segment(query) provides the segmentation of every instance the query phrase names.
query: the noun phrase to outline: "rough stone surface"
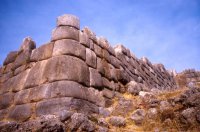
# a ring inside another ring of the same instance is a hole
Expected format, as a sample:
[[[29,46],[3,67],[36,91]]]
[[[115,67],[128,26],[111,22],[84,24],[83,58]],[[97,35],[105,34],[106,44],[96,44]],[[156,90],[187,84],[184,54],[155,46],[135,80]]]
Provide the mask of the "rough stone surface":
[[[112,116],[109,120],[109,123],[113,125],[114,126],[119,126],[117,127],[124,126],[126,125],[126,121],[125,118],[118,116],[120,117],[116,116]]]
[[[58,27],[52,31],[52,36],[51,40],[54,41],[62,39],[72,39],[78,41],[79,41],[79,31],[76,29],[72,27],[65,26],[62,26]]]
[[[39,85],[45,82],[46,82],[46,78],[44,78],[44,72],[47,62],[47,60],[42,60],[44,61],[40,61],[35,64],[31,69],[29,73],[25,83],[24,85],[26,85],[23,87],[27,88],[34,87]]]
[[[53,52],[53,56],[64,55],[70,55],[75,56],[84,60],[86,59],[86,51],[85,47],[78,42],[74,40],[66,39],[61,39],[63,40],[59,40],[55,42]]]
[[[18,53],[17,51],[13,51],[9,53],[3,63],[3,65],[6,65],[15,61],[16,58]]]
[[[25,89],[25,90],[20,91],[15,94],[14,99],[14,103],[17,105],[28,103],[30,102],[29,97],[30,90],[29,89]]]
[[[38,48],[33,50],[31,56],[30,61],[39,61],[47,59],[51,57],[52,55],[53,47],[53,43],[46,43],[48,44],[42,45],[42,46]]]
[[[13,102],[13,98],[14,94],[12,93],[7,93],[0,96],[0,110],[3,109],[4,109],[10,106]]]
[[[101,88],[102,86],[102,77],[101,76],[96,69],[90,68],[89,67],[90,75],[90,86],[93,87]]]
[[[18,105],[11,109],[10,114],[9,112],[8,118],[16,121],[23,121],[21,122],[28,120],[31,116],[32,113],[31,106],[30,104],[27,104],[23,105]]]
[[[57,26],[70,26],[74,27],[78,29],[80,29],[80,22],[79,18],[73,15],[69,14],[65,14],[63,15],[58,17],[57,20]]]
[[[128,83],[127,86],[127,91],[132,94],[134,95],[138,95],[140,91],[144,90],[143,89],[142,84],[138,83],[134,81],[132,81]]]
[[[90,40],[87,34],[81,31],[79,33],[79,37],[80,41],[79,39],[80,44],[84,45],[84,46],[89,48],[90,46]]]
[[[96,68],[97,64],[97,58],[95,53],[91,50],[87,48],[86,49],[86,62],[90,67],[95,68]]]
[[[131,116],[131,119],[137,124],[141,124],[143,121],[146,114],[144,110],[142,109],[138,109],[134,112],[133,113]]]
[[[70,97],[65,97],[63,98],[58,98],[46,100],[39,102],[36,104],[36,116],[46,115],[53,114],[57,114],[65,110],[69,110],[70,108],[71,100],[73,99]]]
[[[76,81],[78,82],[86,85],[89,86],[89,69],[87,65],[81,60],[77,58],[70,56],[57,56],[48,60],[48,61],[46,65],[44,75],[46,79],[50,82],[56,81],[59,80],[65,80]]]

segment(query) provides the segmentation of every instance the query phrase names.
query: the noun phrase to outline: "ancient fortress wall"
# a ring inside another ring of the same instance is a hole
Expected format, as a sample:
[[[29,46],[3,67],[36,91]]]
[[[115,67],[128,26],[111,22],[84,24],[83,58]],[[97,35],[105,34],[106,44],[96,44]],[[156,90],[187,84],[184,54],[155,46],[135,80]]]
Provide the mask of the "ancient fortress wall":
[[[57,18],[57,27],[52,32],[51,42],[45,44],[38,48],[36,48],[34,41],[30,38],[25,38],[19,50],[17,51],[10,52],[5,60],[3,65],[0,69],[0,120],[4,120],[25,121],[42,115],[55,114],[62,114],[63,111],[68,110],[91,113],[98,113],[100,108],[105,107],[109,104],[116,93],[121,93],[126,92],[126,84],[132,80],[145,85],[148,88],[168,89],[176,86],[173,75],[165,69],[162,64],[153,64],[146,58],[138,59],[126,48],[122,45],[119,45],[113,48],[105,38],[98,37],[88,28],[80,29],[79,19],[72,15],[64,15]]]
[[[186,85],[188,85],[190,87],[196,86],[200,86],[200,71],[196,71],[195,69],[188,69],[186,70],[185,70],[178,75],[182,76],[181,75],[185,77],[185,81]]]

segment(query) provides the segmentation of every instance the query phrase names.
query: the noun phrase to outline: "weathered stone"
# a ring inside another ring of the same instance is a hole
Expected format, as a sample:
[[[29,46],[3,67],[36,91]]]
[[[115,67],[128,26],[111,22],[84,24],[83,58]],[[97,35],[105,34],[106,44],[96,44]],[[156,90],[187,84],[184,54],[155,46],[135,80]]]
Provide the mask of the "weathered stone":
[[[89,38],[87,34],[81,31],[79,31],[79,37],[80,41],[79,39],[80,44],[81,44],[89,48],[90,46],[90,42]]]
[[[109,45],[107,39],[102,37],[99,37],[98,40],[98,44],[103,48],[107,50],[109,47]]]
[[[140,91],[144,90],[142,88],[142,84],[138,83],[134,81],[130,81],[127,85],[128,86],[126,86],[129,93],[134,95],[138,95]]]
[[[47,59],[51,57],[52,55],[53,47],[53,43],[46,43],[48,44],[42,45],[42,46],[38,48],[33,50],[31,56],[30,61],[39,61]]]
[[[108,51],[104,49],[103,52],[103,57],[106,61],[107,59],[107,62],[110,62],[110,55]]]
[[[36,44],[35,43],[32,39],[33,38],[27,37],[25,38],[24,39],[22,45],[21,43],[20,52],[22,51],[23,52],[29,51],[27,52],[31,53],[29,52],[36,48]]]
[[[53,52],[53,56],[62,55],[70,55],[75,56],[84,60],[86,59],[86,51],[85,47],[78,42],[74,40],[66,39],[61,39],[63,40],[59,40],[55,42]]]
[[[115,57],[111,55],[110,58],[110,62],[114,67],[119,69],[120,67],[120,61]]]
[[[95,33],[88,28],[89,27],[85,27],[81,30],[88,35],[88,37],[96,43],[97,43],[97,39]]]
[[[78,113],[82,113],[88,115],[95,114],[99,113],[98,108],[98,106],[88,101],[81,99],[77,99],[73,98],[71,102],[70,110],[80,112]]]
[[[106,121],[105,118],[99,118],[98,121],[98,125],[106,127],[109,127],[109,125]]]
[[[48,60],[48,61],[46,65],[44,75],[46,79],[50,82],[56,81],[59,80],[65,80],[76,81],[80,83],[82,83],[88,86],[89,86],[89,69],[85,62],[75,57],[69,56],[57,56]]]
[[[23,65],[24,65],[30,61],[31,52],[29,51],[22,51],[24,52],[20,52],[16,58],[14,64],[13,69],[15,69]]]
[[[138,104],[135,100],[128,99],[122,98],[124,97],[119,97],[119,101],[112,113],[112,114],[116,116],[120,115],[123,116],[131,114],[129,113],[131,112],[135,109],[137,108]]]
[[[147,117],[151,119],[156,119],[158,115],[158,110],[155,108],[150,108],[147,112]]]
[[[89,48],[94,51],[94,44],[93,40],[90,39],[90,44]]]
[[[138,109],[134,112],[133,113],[131,116],[131,119],[137,124],[142,124],[143,121],[146,114],[144,110],[142,109]]]
[[[118,45],[114,47],[115,53],[122,53],[126,55],[127,55],[127,50],[124,46],[120,44],[121,45]]]
[[[14,69],[15,68],[14,63],[11,63],[7,64],[5,68],[4,73],[12,72]]]
[[[111,99],[114,97],[114,91],[112,91],[108,89],[104,88],[103,91],[102,91],[104,96]]]
[[[113,67],[110,63],[109,65],[110,69],[109,67],[110,71],[110,77],[111,75],[110,79],[115,81],[116,83],[117,81],[117,76],[115,67]]]
[[[69,125],[69,131],[86,131],[90,132],[95,130],[95,125],[90,121],[89,120],[84,114],[80,113],[74,113],[71,117],[71,121]]]
[[[93,87],[101,88],[102,86],[102,80],[101,76],[96,69],[90,68],[89,67],[90,75],[90,86]]]
[[[26,80],[26,78],[29,72],[29,70],[27,70],[19,74],[18,75],[11,78],[2,84],[2,86],[0,90],[0,93],[4,93],[12,90],[13,91],[15,92],[20,90],[24,88],[24,84]]]
[[[73,114],[73,112],[71,111],[63,110],[63,111],[59,113],[59,119],[63,122],[67,121]]]
[[[100,106],[105,107],[105,100],[103,96],[102,92],[100,92],[100,91],[93,88],[88,88],[87,95],[87,100],[91,102],[96,103],[94,104]]]
[[[32,112],[31,108],[31,104],[27,104],[23,105],[18,105],[13,107],[10,112],[8,116],[8,118],[16,121],[21,121],[21,122],[25,121],[31,117]]]
[[[34,87],[30,89],[29,100],[32,102],[37,102],[41,100],[46,99],[51,97],[51,88],[52,84],[44,84],[37,87]]]
[[[65,26],[62,26],[58,27],[52,31],[52,36],[51,41],[54,41],[62,39],[72,39],[78,41],[79,41],[79,30],[76,29],[72,27]]]
[[[130,80],[130,78],[125,71],[120,69],[116,69],[117,80],[121,82],[123,84],[127,84]]]
[[[3,63],[3,65],[6,65],[15,61],[16,58],[18,53],[17,51],[11,51],[7,56]]]
[[[12,93],[7,93],[0,96],[0,109],[4,109],[10,106],[13,102],[13,98],[14,94]]]
[[[13,76],[13,73],[11,72],[7,72],[9,73],[3,74],[0,78],[0,83],[3,83]],[[1,88],[0,91],[2,90]],[[0,93],[1,95],[1,91]]]
[[[110,81],[106,78],[104,77],[102,77],[103,86],[110,89],[111,87]]]
[[[17,106],[18,105],[26,103],[29,103],[30,102],[29,98],[30,94],[29,96],[30,90],[29,89],[25,89],[25,90],[20,91],[15,94],[14,98],[14,102]]]
[[[90,66],[94,68],[96,68],[97,64],[97,60],[96,55],[93,51],[87,48],[86,49],[86,63]]]
[[[22,72],[26,69],[26,65],[23,65],[21,66],[16,69],[15,68],[14,75],[16,75]]]
[[[99,107],[99,114],[104,117],[106,117],[110,116],[112,112],[108,109],[103,107]]]
[[[24,83],[25,87],[24,85],[25,88],[29,88],[37,86],[45,82],[46,82],[46,78],[44,78],[44,72],[47,62],[47,60],[42,60],[44,61],[40,61],[35,64],[31,69],[26,80],[25,85]]]
[[[0,110],[0,121],[4,119],[5,118],[6,118],[8,111],[8,109],[4,109]],[[0,124],[1,124],[1,123],[0,122]]]
[[[73,15],[69,14],[65,14],[63,15],[58,17],[57,20],[57,26],[70,26],[75,28],[80,29],[80,22],[79,18]]]
[[[109,123],[114,126],[118,126],[119,127],[127,125],[126,124],[126,119],[122,117],[118,116],[113,116],[109,119]]]
[[[182,123],[189,124],[194,124],[196,121],[195,115],[196,113],[194,108],[188,108],[182,111],[184,112],[181,113],[181,117],[180,118]]]
[[[46,115],[53,114],[57,114],[63,111],[64,110],[69,110],[70,108],[70,106],[72,98],[68,97],[63,97],[65,98],[58,98],[46,100],[39,102],[36,104],[36,116]]]
[[[99,58],[103,57],[103,49],[99,46],[96,44],[94,44],[94,51],[98,57],[101,57]]]

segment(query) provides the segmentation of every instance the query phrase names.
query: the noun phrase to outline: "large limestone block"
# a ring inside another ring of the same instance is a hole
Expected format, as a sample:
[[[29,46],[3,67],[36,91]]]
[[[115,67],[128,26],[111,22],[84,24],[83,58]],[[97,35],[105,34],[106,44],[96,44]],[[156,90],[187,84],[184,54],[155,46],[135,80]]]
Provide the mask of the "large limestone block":
[[[110,58],[110,63],[116,68],[120,68],[120,61],[115,57],[111,55]]]
[[[79,42],[86,47],[88,47],[89,49],[90,45],[90,40],[88,36],[85,32],[79,31]]]
[[[30,91],[29,96],[29,100],[32,102],[37,102],[41,100],[46,99],[51,97],[51,88],[52,84],[48,83],[49,84],[45,84],[35,87],[31,88]]]
[[[28,75],[28,74],[30,70],[28,68],[27,70],[7,80],[7,81],[3,83],[1,89],[0,88],[0,93],[4,93],[13,90],[11,91],[16,92],[22,90],[24,88],[24,84]]]
[[[53,43],[48,43],[44,45],[42,45],[42,46],[38,48],[33,50],[31,56],[30,60],[33,61],[38,61],[47,59],[51,57],[52,55],[53,47]]]
[[[24,65],[30,61],[31,52],[29,51],[22,51],[24,52],[19,52],[17,57],[16,58],[14,63],[14,67],[13,68],[15,69],[23,65]]]
[[[75,56],[84,60],[86,59],[86,51],[85,47],[78,42],[74,40],[67,39],[64,39],[56,41],[54,47],[53,52],[53,56],[62,55],[70,55]]]
[[[90,86],[93,87],[101,88],[102,86],[102,79],[100,74],[96,69],[90,68],[89,67],[90,75]]]
[[[30,118],[32,114],[32,109],[30,108],[32,108],[31,104],[25,104],[23,105],[19,105],[13,107],[13,109],[12,107],[8,116],[9,119],[16,121],[21,121],[21,122],[25,121]]]
[[[25,85],[24,87],[27,88],[29,88],[37,86],[47,81],[45,77],[44,76],[44,72],[47,62],[47,60],[42,60],[44,61],[40,61],[35,64],[31,69],[26,80]]]
[[[65,97],[63,98],[56,98],[42,101],[37,103],[36,106],[36,116],[47,115],[52,114],[56,114],[61,112],[65,110],[69,110],[70,108],[72,98],[70,97]]]
[[[18,105],[20,104],[24,104],[29,102],[30,100],[29,101],[29,96],[30,90],[28,89],[24,89],[26,90],[22,90],[16,93],[14,97],[14,103]]]
[[[13,98],[14,94],[12,93],[5,93],[7,94],[0,95],[0,109],[4,109],[10,106],[13,102]]]
[[[51,84],[51,90],[50,94],[51,98],[62,97],[73,97],[81,99],[87,100],[87,93],[88,89],[80,84],[76,82],[72,81],[56,81]]]
[[[45,71],[44,75],[46,79],[50,82],[56,81],[59,80],[65,80],[76,81],[85,85],[89,86],[89,69],[85,62],[78,58],[70,56],[57,56],[48,60],[45,70]]]
[[[130,77],[128,75],[125,71],[120,69],[116,69],[117,80],[121,82],[122,84],[126,84],[127,83],[130,81]]]
[[[96,68],[97,64],[97,59],[96,55],[91,49],[87,48],[86,49],[86,63],[91,67]]]
[[[16,58],[18,53],[17,51],[11,51],[7,56],[3,63],[3,65],[6,65],[15,61]]]
[[[110,55],[108,51],[107,50],[103,50],[103,58],[107,60],[108,62],[112,61],[110,59]]]
[[[102,37],[99,37],[98,40],[98,44],[103,48],[107,50],[108,50],[109,46],[109,44],[106,38]]]
[[[24,37],[23,44],[22,42],[20,49],[20,53],[22,51],[23,52],[28,51],[29,52],[36,48],[36,44],[35,43],[32,39],[33,38],[27,37],[25,39]]]
[[[93,88],[89,88],[89,89],[76,82],[70,81],[57,81],[52,83],[51,86],[50,90],[49,90],[51,94],[50,93],[51,98],[64,97],[72,97],[81,99],[86,100],[90,102],[92,102],[97,105],[100,106],[104,105],[103,101],[104,102],[102,94],[97,90],[96,90]],[[94,90],[91,90],[92,89]]]
[[[97,40],[96,35],[92,30],[87,27],[85,27],[81,30],[88,35],[89,39],[90,39],[96,43],[97,43]]]
[[[72,27],[64,26],[60,26],[62,27],[58,27],[52,31],[52,35],[51,40],[54,41],[62,39],[72,39],[78,41],[79,41],[79,30],[76,29]]]
[[[99,46],[96,44],[94,44],[94,51],[98,57],[102,58],[103,56],[103,49]]]
[[[80,22],[79,18],[73,15],[69,14],[65,14],[63,15],[58,17],[57,20],[57,26],[70,26],[75,28],[80,29]]]

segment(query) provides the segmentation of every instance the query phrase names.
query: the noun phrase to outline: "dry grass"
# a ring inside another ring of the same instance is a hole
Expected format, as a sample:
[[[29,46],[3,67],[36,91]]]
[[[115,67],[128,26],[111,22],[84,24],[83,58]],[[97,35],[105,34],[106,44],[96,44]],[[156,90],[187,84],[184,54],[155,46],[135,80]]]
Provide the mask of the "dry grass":
[[[161,100],[165,100],[173,98],[178,96],[185,92],[188,88],[186,87],[182,87],[184,88],[173,90],[174,91],[169,91],[163,92],[156,97]]]

